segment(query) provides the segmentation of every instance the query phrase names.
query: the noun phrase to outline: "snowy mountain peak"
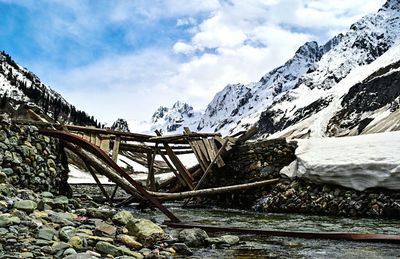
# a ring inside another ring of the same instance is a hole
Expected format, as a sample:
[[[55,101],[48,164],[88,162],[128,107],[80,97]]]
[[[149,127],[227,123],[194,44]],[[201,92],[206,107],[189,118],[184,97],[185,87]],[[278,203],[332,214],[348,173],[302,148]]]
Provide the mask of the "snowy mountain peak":
[[[183,115],[184,114],[190,117],[193,115],[193,107],[188,104],[183,102],[178,101],[173,105],[171,110],[174,110],[179,113]]]
[[[151,131],[154,131],[156,129],[160,129],[165,132],[170,132],[175,131],[183,125],[188,126],[194,121],[196,121],[197,117],[200,113],[195,113],[193,107],[186,103],[178,101],[173,104],[171,108],[160,106],[152,116],[152,124]]]
[[[157,123],[159,119],[165,118],[164,117],[166,112],[170,111],[169,110],[167,107],[161,106],[154,112],[154,114],[152,116],[152,123]]]

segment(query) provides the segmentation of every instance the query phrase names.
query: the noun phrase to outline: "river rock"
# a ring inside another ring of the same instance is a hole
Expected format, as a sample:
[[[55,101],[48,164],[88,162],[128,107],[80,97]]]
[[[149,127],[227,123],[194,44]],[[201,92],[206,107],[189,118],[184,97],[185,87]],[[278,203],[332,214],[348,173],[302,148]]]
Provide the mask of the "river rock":
[[[92,255],[89,253],[79,253],[75,254],[69,255],[63,258],[64,259],[98,259],[100,256],[99,257]]]
[[[76,249],[70,248],[69,248],[65,250],[63,254],[63,256],[65,256],[77,254],[78,253],[74,250]]]
[[[206,241],[210,244],[223,245],[227,245],[231,246],[237,244],[240,240],[241,239],[237,236],[233,235],[223,235],[223,236],[212,238],[207,238]]]
[[[60,209],[65,209],[69,202],[67,197],[65,196],[59,196],[55,198],[54,198],[53,202],[53,206],[52,207]]]
[[[199,247],[204,245],[206,241],[207,238],[209,238],[207,233],[203,230],[198,228],[194,228],[190,229],[185,229],[180,232],[178,237],[180,241],[186,243],[188,246],[193,247]]]
[[[122,234],[121,234],[117,236],[117,240],[121,242],[123,244],[130,248],[135,249],[140,249],[142,246],[142,244],[138,242],[132,237],[128,235]]]
[[[76,233],[76,229],[74,227],[70,226],[64,226],[66,227],[62,227],[59,232],[59,236],[62,241],[68,242]]]
[[[18,217],[14,217],[9,214],[0,214],[0,228],[7,227],[8,227],[12,225],[17,225],[21,223],[21,221]]]
[[[37,237],[40,239],[48,240],[52,240],[54,236],[58,235],[57,234],[57,232],[54,228],[47,226],[43,226],[39,228]]]
[[[177,254],[190,256],[193,255],[193,251],[184,243],[175,243],[172,247],[175,251]]]
[[[54,254],[61,254],[67,249],[71,247],[68,243],[62,242],[54,242],[52,246],[51,247],[51,253]]]
[[[131,235],[137,237],[139,242],[140,242],[145,245],[148,244],[153,243],[156,241],[163,239],[165,234],[162,228],[157,225],[151,221],[147,219],[135,219],[130,221],[129,221],[126,227],[128,230],[129,235]]]
[[[6,183],[7,181],[7,176],[4,172],[0,171],[0,183]]]
[[[28,213],[32,213],[37,207],[37,203],[33,201],[29,200],[19,200],[21,201],[16,201],[14,204],[14,208],[21,210],[22,210]]]
[[[125,226],[130,220],[134,220],[135,218],[129,211],[123,210],[121,211],[120,211],[113,216],[112,221],[117,224]]]
[[[118,256],[123,255],[123,252],[117,247],[109,243],[101,241],[98,241],[96,245],[96,250],[100,252],[101,253],[105,254],[109,254],[113,256]]]
[[[98,235],[103,236],[107,236],[114,237],[116,233],[116,227],[113,226],[102,221],[99,220],[95,222],[95,233]]]
[[[68,244],[70,244],[73,248],[78,249],[82,248],[83,246],[83,239],[82,241],[81,237],[77,236],[74,236],[69,239]]]
[[[115,212],[110,210],[103,209],[91,208],[87,208],[86,211],[86,215],[90,217],[101,219],[105,220],[110,219],[113,217]]]

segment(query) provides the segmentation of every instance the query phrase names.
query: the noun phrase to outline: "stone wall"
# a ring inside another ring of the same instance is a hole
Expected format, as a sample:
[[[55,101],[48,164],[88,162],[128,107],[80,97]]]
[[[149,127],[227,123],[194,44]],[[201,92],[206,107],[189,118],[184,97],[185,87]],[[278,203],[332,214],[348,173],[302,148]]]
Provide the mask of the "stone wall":
[[[289,164],[295,159],[295,154],[296,144],[293,142],[288,143],[285,139],[277,139],[273,140],[265,140],[254,142],[250,142],[239,145],[230,150],[224,158],[226,165],[217,172],[211,174],[204,185],[206,187],[213,187],[233,185],[258,181],[268,179],[279,178],[279,171],[285,166]],[[267,187],[221,195],[212,200],[230,207],[250,208],[254,204],[255,200],[261,197],[265,191],[268,191],[271,187]]]
[[[5,174],[9,182],[17,188],[27,188],[37,192],[45,191],[49,191],[56,194],[68,194],[69,187],[67,183],[68,173],[68,169],[65,163],[62,163],[63,159],[63,152],[59,152],[59,143],[57,140],[38,134],[38,127],[26,125],[22,126],[13,124],[6,114],[0,114],[0,174],[4,177]]]

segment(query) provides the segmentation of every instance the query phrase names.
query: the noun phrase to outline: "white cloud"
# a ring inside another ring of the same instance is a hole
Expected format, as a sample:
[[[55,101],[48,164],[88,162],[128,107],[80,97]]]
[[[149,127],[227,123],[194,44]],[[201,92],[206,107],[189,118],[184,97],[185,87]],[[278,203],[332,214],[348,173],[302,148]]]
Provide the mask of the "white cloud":
[[[175,53],[189,54],[195,51],[195,47],[192,46],[192,45],[179,41],[174,44],[173,49]]]
[[[229,83],[247,83],[258,80],[271,69],[282,64],[293,55],[297,48],[307,41],[313,40],[326,41],[336,33],[344,31],[359,18],[369,12],[374,12],[383,4],[384,0],[355,0],[351,1],[345,0],[268,0],[240,0],[220,1],[214,0],[204,1],[200,0],[188,1],[168,0],[151,3],[143,1],[119,1],[108,7],[105,17],[99,16],[93,21],[89,10],[75,10],[80,19],[75,25],[70,21],[60,27],[67,27],[71,34],[80,37],[103,19],[108,22],[125,23],[129,25],[133,21],[147,23],[167,17],[172,18],[177,28],[191,32],[191,38],[179,38],[163,49],[150,46],[140,53],[126,53],[122,55],[110,54],[96,61],[66,72],[55,71],[51,84],[66,89],[63,93],[71,102],[100,118],[109,121],[121,116],[130,119],[148,119],[155,108],[161,105],[170,105],[179,99],[190,103],[199,109],[205,107],[216,93]]]

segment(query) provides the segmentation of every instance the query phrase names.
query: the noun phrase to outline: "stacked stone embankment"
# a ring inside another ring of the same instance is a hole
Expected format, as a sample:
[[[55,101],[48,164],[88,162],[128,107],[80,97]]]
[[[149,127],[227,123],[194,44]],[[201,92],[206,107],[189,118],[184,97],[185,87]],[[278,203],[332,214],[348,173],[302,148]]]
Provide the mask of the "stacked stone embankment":
[[[62,153],[59,149],[59,141],[39,134],[37,127],[29,125],[17,125],[12,122],[6,114],[0,114],[0,171],[7,176],[9,183],[18,188],[27,188],[31,190],[39,192],[44,191],[49,191],[56,194],[68,194],[68,187],[67,183],[68,173],[68,167],[63,161]]]
[[[372,188],[364,191],[360,191],[335,185],[318,184],[299,178],[289,179],[279,173],[282,168],[290,163],[296,158],[295,154],[296,146],[295,142],[287,142],[283,139],[275,139],[242,144],[234,148],[224,160],[227,165],[222,171],[212,175],[207,183],[207,187],[230,185],[274,178],[280,178],[279,182],[274,185],[256,189],[221,195],[211,200],[222,206],[240,208],[252,208],[258,211],[280,213],[296,213],[322,215],[369,217],[381,217],[400,218],[400,196],[398,192],[380,188]]]

